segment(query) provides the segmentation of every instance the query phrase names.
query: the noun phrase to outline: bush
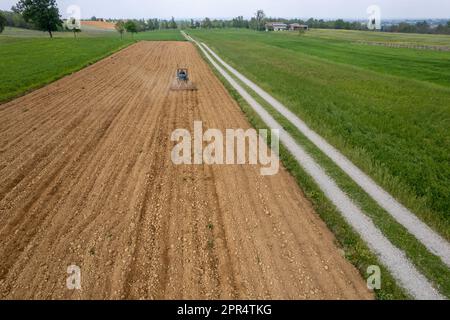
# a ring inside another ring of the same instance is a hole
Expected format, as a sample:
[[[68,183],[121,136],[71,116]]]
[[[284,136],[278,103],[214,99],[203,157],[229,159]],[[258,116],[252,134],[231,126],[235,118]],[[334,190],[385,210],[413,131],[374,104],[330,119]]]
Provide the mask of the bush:
[[[2,33],[7,23],[6,17],[4,16],[2,12],[0,12],[0,33]]]

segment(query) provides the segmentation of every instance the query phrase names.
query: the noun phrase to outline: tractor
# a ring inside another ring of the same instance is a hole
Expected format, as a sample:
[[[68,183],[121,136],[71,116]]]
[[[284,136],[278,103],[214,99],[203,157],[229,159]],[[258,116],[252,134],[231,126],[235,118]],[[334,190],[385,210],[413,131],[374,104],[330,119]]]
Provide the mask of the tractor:
[[[187,68],[178,68],[176,71],[176,78],[172,86],[171,85],[171,90],[177,91],[182,90],[186,90],[193,91],[197,90],[195,84],[191,82],[189,76],[189,72]]]

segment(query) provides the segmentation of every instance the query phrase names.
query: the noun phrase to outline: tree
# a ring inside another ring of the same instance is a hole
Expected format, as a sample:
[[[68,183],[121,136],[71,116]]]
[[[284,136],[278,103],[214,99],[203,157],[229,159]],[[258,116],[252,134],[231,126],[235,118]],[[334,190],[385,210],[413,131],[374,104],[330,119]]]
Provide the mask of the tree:
[[[7,20],[5,16],[4,16],[2,12],[0,12],[0,33],[2,33],[3,32],[5,27],[7,24]]]
[[[169,29],[177,29],[178,27],[176,22],[174,18],[173,16],[169,24]]]
[[[52,32],[58,30],[58,27],[62,27],[62,23],[57,5],[56,0],[20,0],[14,8],[12,9],[16,12],[20,13],[24,17],[25,21],[33,24],[37,29],[48,32],[51,38],[53,37]]]
[[[335,21],[335,27],[333,28],[338,29],[346,29],[346,23],[343,19],[339,19]]]
[[[256,30],[261,31],[265,30],[265,24],[266,16],[263,10],[258,10],[255,15],[255,26]]]
[[[134,34],[138,32],[136,23],[133,21],[130,20],[126,22],[124,26],[127,32],[132,34],[132,35],[134,39]]]
[[[417,22],[416,25],[416,32],[421,33],[428,33],[430,30],[430,25],[425,21],[421,22]]]
[[[155,30],[159,30],[161,26],[160,27],[160,22],[159,20],[155,18],[153,21],[154,29]]]
[[[248,21],[244,20],[244,17],[242,16],[238,16],[232,20],[232,27],[237,28],[249,28]]]
[[[161,20],[160,23],[160,29],[168,29],[168,24],[167,20]]]
[[[211,21],[207,16],[202,23],[202,27],[204,28],[211,29],[212,27],[212,23]]]
[[[125,23],[121,20],[119,20],[115,25],[115,29],[120,33],[121,39],[123,39],[123,34],[125,31]]]

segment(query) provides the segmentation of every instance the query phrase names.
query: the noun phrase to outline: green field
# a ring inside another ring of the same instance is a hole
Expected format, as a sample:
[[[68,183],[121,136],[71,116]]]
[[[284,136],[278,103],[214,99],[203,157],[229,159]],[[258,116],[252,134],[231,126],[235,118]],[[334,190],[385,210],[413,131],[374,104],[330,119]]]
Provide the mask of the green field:
[[[376,32],[366,31],[339,30],[323,29],[311,29],[305,36],[307,37],[334,40],[342,40],[354,42],[359,41],[395,43],[410,44],[436,46],[443,46],[450,47],[450,36],[446,35],[411,34],[401,33]]]
[[[306,37],[288,33],[260,33],[234,30],[230,31],[191,31],[193,35],[209,44],[235,67],[275,96],[342,151],[401,199],[413,197],[426,206],[418,210],[427,221],[450,238],[450,76],[450,53],[431,51],[368,46],[360,44],[351,45],[345,40],[336,39],[328,40],[310,35]]]
[[[134,36],[126,35],[122,41],[116,32],[97,30],[91,30],[80,33],[78,38],[74,40],[72,32],[57,32],[52,40],[47,34],[38,31],[19,29],[7,28],[0,38],[0,102],[3,102],[49,83],[55,80],[80,69],[116,51],[137,41],[146,40],[183,40],[178,30],[169,30],[139,33]]]
[[[15,28],[10,27],[6,27],[2,34],[0,34],[0,37],[17,37],[21,38],[25,37],[42,38],[49,38],[49,34],[46,32],[36,30]],[[116,31],[105,30],[87,26],[83,26],[83,31],[77,34],[77,38],[94,37],[117,37],[118,35]],[[56,38],[73,38],[74,36],[72,32],[54,32],[53,35]]]

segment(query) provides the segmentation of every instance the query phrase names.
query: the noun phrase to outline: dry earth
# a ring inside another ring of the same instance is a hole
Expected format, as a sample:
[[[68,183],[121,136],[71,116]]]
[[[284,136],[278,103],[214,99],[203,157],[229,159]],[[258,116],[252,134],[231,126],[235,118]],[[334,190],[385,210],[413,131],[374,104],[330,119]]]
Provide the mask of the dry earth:
[[[110,22],[98,21],[81,21],[82,26],[87,26],[96,28],[100,29],[111,30],[115,30],[115,24]]]
[[[330,232],[314,211],[292,177],[282,168],[278,176],[262,177],[258,166],[174,166],[170,157],[174,142],[169,141],[172,131],[178,128],[193,129],[194,120],[202,120],[206,128],[250,128],[243,113],[191,44],[182,42],[140,42],[90,67],[0,107],[0,298],[5,299],[257,299],[373,299],[356,269],[343,257]],[[182,65],[188,67],[199,91],[170,91],[175,69]],[[82,269],[82,290],[74,291],[66,289],[67,267],[74,264]]]

